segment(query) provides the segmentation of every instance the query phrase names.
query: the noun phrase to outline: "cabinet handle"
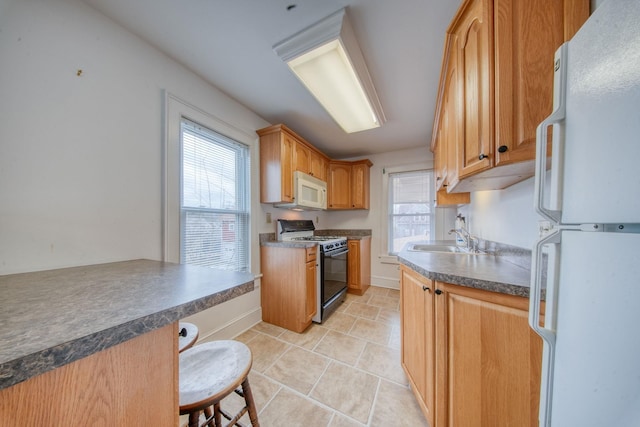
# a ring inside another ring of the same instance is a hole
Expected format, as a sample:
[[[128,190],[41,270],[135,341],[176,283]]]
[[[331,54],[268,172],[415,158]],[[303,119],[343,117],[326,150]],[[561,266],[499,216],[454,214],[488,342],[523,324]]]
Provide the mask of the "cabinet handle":
[[[437,176],[439,177],[436,177],[437,182],[438,181],[441,180],[441,177]]]
[[[422,286],[422,290],[425,291],[430,291],[430,288],[425,286]]]
[[[498,152],[503,153],[507,151],[508,151],[508,147],[505,145],[503,145],[498,148]]]
[[[479,160],[482,160],[488,157],[488,156],[484,154],[480,154],[479,156]]]
[[[436,289],[435,292],[435,294],[440,295],[444,292],[443,291],[439,289]]]

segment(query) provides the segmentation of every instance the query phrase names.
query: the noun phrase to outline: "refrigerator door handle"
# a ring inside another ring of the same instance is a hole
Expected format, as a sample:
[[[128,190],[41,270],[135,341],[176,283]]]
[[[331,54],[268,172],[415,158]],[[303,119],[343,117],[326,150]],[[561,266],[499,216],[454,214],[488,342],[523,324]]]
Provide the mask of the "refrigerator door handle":
[[[567,50],[568,46],[565,42],[556,52],[554,60],[554,77],[553,112],[537,126],[536,139],[535,176],[534,197],[534,207],[537,212],[545,218],[557,224],[561,224],[561,210],[553,210],[545,206],[546,168],[547,162],[548,128],[553,125],[561,123],[565,119],[566,107],[567,67],[566,68]],[[563,141],[557,137],[558,141],[554,141],[554,152],[559,154],[553,157],[560,157]],[[560,159],[554,159],[553,168],[560,172],[561,163]],[[555,185],[560,185],[559,179]]]
[[[551,410],[554,358],[556,339],[555,331],[540,325],[541,305],[541,293],[543,278],[542,250],[545,245],[561,243],[561,229],[553,229],[553,232],[537,241],[532,254],[531,279],[531,285],[529,299],[529,325],[545,342],[542,365],[540,396],[540,426],[549,426]],[[556,276],[547,277],[546,294],[547,298],[546,313],[553,313],[555,300],[554,295],[556,284]]]

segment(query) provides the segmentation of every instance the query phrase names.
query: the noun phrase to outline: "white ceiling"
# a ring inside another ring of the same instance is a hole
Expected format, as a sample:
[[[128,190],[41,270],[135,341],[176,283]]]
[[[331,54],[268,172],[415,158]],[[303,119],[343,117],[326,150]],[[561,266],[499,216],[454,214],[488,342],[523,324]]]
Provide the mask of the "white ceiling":
[[[283,123],[333,158],[346,158],[416,147],[427,147],[430,140],[445,31],[461,0],[85,0],[103,13],[179,62],[250,109],[270,123]],[[380,128],[353,134],[344,133],[271,49],[274,44],[345,6],[348,12],[388,121]],[[288,11],[286,7],[293,4],[297,6]]]

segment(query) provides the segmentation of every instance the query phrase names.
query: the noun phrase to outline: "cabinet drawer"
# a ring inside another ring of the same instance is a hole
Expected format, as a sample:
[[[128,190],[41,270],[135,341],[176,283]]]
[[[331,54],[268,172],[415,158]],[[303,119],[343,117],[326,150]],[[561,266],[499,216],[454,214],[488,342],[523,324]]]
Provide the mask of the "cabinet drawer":
[[[316,247],[306,249],[306,262],[308,262],[315,261],[317,256],[317,246],[314,246]]]

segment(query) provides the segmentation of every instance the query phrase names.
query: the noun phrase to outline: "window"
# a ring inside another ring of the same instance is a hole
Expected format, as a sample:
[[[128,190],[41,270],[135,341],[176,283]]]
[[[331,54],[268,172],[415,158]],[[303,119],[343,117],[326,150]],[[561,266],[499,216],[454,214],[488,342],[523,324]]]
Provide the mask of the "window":
[[[388,180],[388,250],[390,254],[397,254],[407,242],[432,239],[435,221],[433,198],[433,174],[431,170],[416,170],[404,172],[389,173]]]
[[[249,151],[247,146],[226,137],[196,123],[183,118],[180,124],[181,167],[180,204],[180,262],[185,263],[238,271],[249,271],[249,212],[248,191]]]

